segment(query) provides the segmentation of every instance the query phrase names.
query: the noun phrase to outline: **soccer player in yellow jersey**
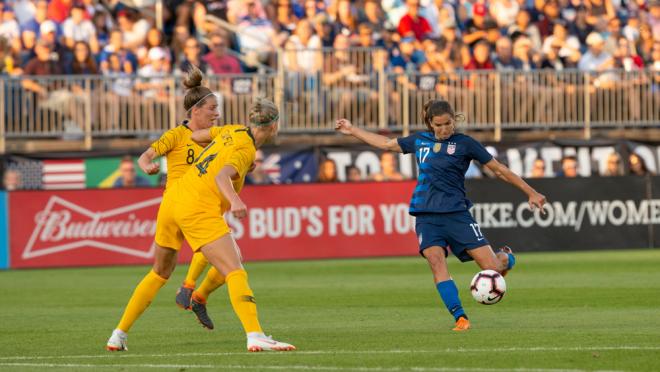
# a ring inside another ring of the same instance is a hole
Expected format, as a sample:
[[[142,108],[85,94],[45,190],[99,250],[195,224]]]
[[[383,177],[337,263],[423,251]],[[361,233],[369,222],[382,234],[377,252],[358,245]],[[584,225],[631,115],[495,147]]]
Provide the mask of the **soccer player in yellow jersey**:
[[[285,351],[296,350],[293,345],[275,340],[263,333],[258,319],[255,297],[248,283],[248,276],[242,265],[239,248],[230,233],[230,229],[223,217],[225,212],[230,212],[236,218],[244,218],[247,214],[247,208],[238,195],[254,160],[257,148],[277,135],[279,114],[276,106],[268,100],[260,99],[251,107],[249,115],[250,126],[228,125],[215,130],[214,139],[210,130],[202,130],[195,139],[199,142],[210,142],[198,157],[192,167],[165,193],[158,215],[158,224],[175,225],[180,229],[193,250],[202,253],[213,266],[211,270],[221,283],[226,283],[231,304],[246,333],[248,351]],[[156,268],[171,274],[176,264],[177,250],[157,247],[162,243],[157,236],[156,241],[157,245],[156,262],[152,271],[145,279],[155,276],[156,280],[150,281],[151,286],[145,286],[141,300],[142,306],[136,310],[133,321],[143,312],[167,279],[157,274]],[[121,345],[114,350],[126,350],[126,331],[118,326],[107,345]],[[144,280],[136,290],[143,286]]]

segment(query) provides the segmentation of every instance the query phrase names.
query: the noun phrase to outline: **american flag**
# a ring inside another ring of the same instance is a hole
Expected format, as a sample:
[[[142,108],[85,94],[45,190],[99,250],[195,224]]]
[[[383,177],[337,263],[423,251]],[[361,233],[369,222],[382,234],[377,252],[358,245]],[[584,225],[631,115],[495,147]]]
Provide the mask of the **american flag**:
[[[45,189],[84,189],[86,185],[85,164],[82,159],[75,159],[71,160],[68,159],[64,160],[42,160],[42,187]]]

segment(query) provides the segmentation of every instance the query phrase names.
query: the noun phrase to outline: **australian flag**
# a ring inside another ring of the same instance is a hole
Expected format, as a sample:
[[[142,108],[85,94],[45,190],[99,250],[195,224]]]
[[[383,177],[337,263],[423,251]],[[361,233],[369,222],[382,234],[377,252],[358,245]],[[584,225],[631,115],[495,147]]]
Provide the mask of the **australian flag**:
[[[268,176],[272,183],[279,184],[312,182],[316,180],[318,172],[318,159],[313,150],[301,150],[292,152],[272,153],[265,156],[263,167],[264,171]]]

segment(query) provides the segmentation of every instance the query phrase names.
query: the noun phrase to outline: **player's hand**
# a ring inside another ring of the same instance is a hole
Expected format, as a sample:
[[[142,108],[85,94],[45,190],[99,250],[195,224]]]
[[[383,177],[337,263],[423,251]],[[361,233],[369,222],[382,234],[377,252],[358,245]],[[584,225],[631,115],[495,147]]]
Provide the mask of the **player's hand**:
[[[353,128],[352,124],[349,120],[345,119],[338,119],[336,122],[335,126],[335,130],[338,131],[343,134],[347,135],[351,135],[352,133],[352,128]]]
[[[231,212],[234,217],[240,220],[241,219],[247,216],[247,206],[239,199],[231,203]]]
[[[149,175],[152,175],[158,173],[160,170],[160,164],[158,163],[149,163],[149,164],[142,168],[143,172]]]
[[[529,196],[529,205],[531,210],[538,208],[542,214],[546,214],[544,207],[547,201],[545,196],[537,192],[534,192],[533,194]]]

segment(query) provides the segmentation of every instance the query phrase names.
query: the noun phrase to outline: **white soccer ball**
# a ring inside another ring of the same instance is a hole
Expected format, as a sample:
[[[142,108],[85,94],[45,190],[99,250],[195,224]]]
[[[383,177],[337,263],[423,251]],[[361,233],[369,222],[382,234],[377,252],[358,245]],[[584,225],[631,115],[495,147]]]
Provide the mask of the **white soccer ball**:
[[[472,279],[470,289],[474,299],[481,304],[490,305],[498,303],[503,297],[506,291],[506,282],[501,274],[493,270],[483,270],[475,275]]]

